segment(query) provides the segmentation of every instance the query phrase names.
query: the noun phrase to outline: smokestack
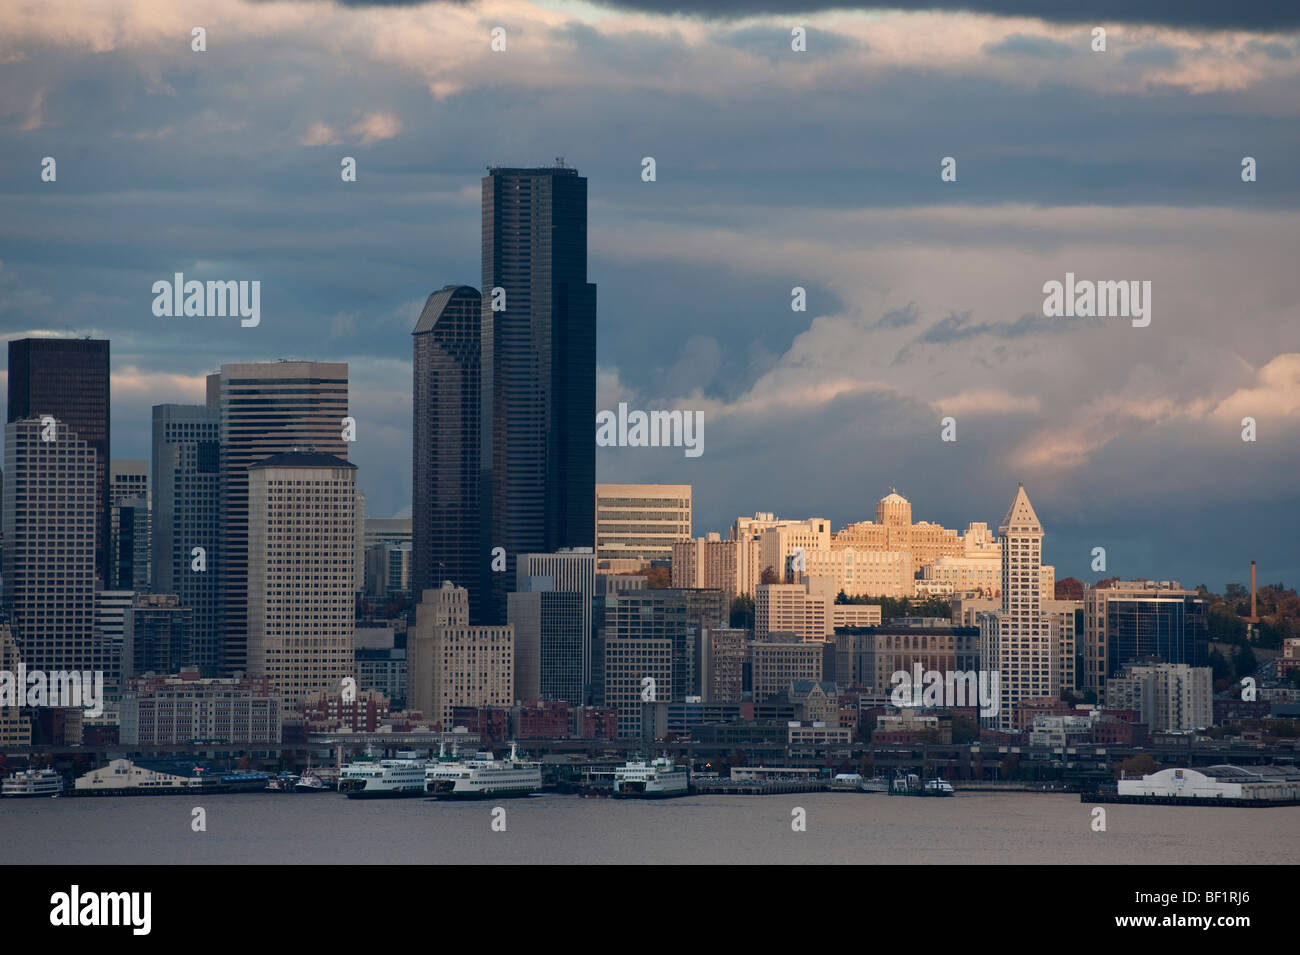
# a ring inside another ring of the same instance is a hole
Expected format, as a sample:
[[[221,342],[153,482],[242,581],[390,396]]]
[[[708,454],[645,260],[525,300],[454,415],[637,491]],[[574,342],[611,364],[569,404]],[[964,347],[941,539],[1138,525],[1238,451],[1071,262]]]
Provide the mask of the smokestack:
[[[1256,562],[1252,560],[1251,563],[1251,613],[1250,615],[1252,623],[1257,620],[1256,591]]]

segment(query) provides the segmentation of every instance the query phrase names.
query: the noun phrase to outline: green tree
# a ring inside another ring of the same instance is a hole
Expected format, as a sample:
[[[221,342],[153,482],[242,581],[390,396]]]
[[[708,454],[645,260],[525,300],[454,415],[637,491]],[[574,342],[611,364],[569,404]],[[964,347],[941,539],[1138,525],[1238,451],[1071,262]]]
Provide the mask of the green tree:
[[[976,721],[966,716],[955,714],[952,719],[952,743],[957,744],[968,744],[979,740],[979,727]]]
[[[755,608],[753,596],[748,595],[740,595],[733,600],[730,610],[730,627],[738,629],[753,629]]]
[[[1240,646],[1233,655],[1233,667],[1238,680],[1244,677],[1253,675],[1258,667],[1258,663],[1254,654],[1249,646]]]

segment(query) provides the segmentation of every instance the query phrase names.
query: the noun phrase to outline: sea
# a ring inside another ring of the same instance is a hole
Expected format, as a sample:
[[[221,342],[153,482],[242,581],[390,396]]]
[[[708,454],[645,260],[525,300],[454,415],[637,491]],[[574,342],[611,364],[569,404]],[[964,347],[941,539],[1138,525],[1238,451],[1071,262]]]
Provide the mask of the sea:
[[[448,802],[422,797],[376,801],[350,800],[339,794],[257,794],[0,800],[0,861],[26,864],[121,865],[544,863],[573,864],[878,864],[899,865],[1000,864],[1293,864],[1300,860],[1300,806],[1257,809],[1110,805],[1096,807],[1067,794],[966,792],[946,799],[826,792],[791,795],[701,795],[657,801],[597,799],[548,794],[498,801]]]

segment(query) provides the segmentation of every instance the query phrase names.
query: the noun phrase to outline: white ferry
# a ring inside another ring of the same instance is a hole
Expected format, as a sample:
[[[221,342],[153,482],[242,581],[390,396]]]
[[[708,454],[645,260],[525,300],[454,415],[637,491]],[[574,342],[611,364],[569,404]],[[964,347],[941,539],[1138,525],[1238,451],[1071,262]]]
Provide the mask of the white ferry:
[[[35,797],[60,795],[64,788],[63,778],[53,769],[29,769],[24,771],[14,773],[3,781],[0,792],[5,797]]]
[[[668,757],[659,757],[648,763],[642,760],[631,760],[615,770],[613,795],[617,798],[662,798],[687,795],[689,791],[689,777],[685,767],[679,767]]]
[[[338,789],[350,798],[392,798],[423,795],[424,791],[425,773],[430,764],[429,760],[416,757],[413,752],[399,752],[394,759],[360,759],[343,767],[339,775]]]
[[[463,760],[442,758],[426,770],[426,791],[438,797],[450,799],[499,798],[530,795],[542,789],[541,769],[537,764],[520,761],[517,755],[517,746],[512,743],[510,755],[507,760],[496,760],[491,752],[480,752],[472,759]]]

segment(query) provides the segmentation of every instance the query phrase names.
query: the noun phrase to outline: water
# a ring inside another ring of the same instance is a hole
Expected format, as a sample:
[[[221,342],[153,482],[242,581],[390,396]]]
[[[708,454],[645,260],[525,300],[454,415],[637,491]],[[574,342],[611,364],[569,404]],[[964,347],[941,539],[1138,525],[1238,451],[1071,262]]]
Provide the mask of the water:
[[[1188,864],[1243,863],[1294,864],[1300,857],[1300,807],[1254,809],[1106,805],[1107,832],[1091,831],[1092,806],[1071,795],[1012,793],[961,793],[951,798],[928,799],[831,792],[775,796],[696,796],[660,801],[622,801],[551,795],[501,801],[441,802],[420,798],[360,802],[332,793],[211,795],[200,801],[182,797],[11,799],[0,802],[2,861],[47,864],[530,863],[829,864]],[[191,810],[198,804],[207,810],[207,832],[191,832]],[[807,831],[791,831],[792,807],[806,809]],[[505,808],[507,832],[491,831],[492,808]]]

